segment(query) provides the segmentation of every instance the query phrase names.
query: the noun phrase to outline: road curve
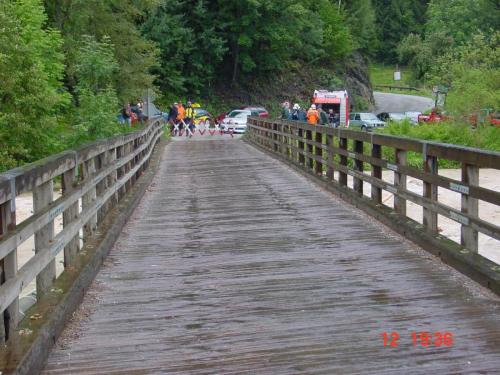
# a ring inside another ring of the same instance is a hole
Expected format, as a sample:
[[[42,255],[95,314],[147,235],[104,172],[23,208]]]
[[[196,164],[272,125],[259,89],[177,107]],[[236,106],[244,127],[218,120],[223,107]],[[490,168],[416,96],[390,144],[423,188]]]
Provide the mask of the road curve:
[[[374,92],[375,104],[375,113],[386,112],[401,112],[414,111],[423,112],[433,107],[433,99],[419,96],[400,94]]]

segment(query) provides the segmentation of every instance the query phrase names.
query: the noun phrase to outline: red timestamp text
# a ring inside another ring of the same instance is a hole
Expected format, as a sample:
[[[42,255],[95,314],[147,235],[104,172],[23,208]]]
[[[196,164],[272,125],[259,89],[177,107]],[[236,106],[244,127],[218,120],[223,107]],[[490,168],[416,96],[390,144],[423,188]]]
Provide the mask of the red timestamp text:
[[[424,332],[412,332],[410,336],[414,347],[449,347],[453,346],[453,334],[450,332]],[[397,348],[399,346],[401,339],[401,335],[397,332],[384,332],[380,334],[383,340],[383,345],[387,347]]]

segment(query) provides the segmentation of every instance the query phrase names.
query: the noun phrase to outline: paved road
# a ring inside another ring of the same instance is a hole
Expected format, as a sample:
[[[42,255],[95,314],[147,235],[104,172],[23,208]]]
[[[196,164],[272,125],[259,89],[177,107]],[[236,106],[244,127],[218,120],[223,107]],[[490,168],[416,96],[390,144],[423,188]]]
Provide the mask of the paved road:
[[[85,318],[66,329],[50,357],[44,374],[190,374],[404,374],[495,373],[500,367],[500,305],[498,301],[464,285],[463,277],[385,233],[380,227],[278,162],[240,140],[228,139],[193,142],[180,140],[167,145],[160,169],[151,187],[127,225],[76,316]],[[411,331],[452,332],[455,342],[450,346],[433,347],[413,346]],[[397,348],[384,347],[381,333],[394,331],[400,334]]]
[[[433,107],[434,101],[429,98],[419,96],[399,94],[388,93],[374,92],[374,96],[376,104],[375,113],[386,112],[399,112],[416,111],[423,112]]]

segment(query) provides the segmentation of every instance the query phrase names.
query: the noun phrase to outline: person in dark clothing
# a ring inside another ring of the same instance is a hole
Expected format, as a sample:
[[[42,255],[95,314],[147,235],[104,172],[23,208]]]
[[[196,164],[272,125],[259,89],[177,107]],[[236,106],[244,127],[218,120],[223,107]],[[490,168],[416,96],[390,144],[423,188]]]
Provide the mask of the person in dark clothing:
[[[299,109],[298,117],[298,121],[307,122],[307,114],[305,110],[303,109]]]
[[[321,105],[318,106],[318,110],[320,117],[319,125],[327,125],[328,123],[328,116],[324,110],[323,110]]]
[[[291,119],[297,121],[299,120],[300,107],[299,104],[295,103],[293,107],[293,109],[291,115]]]
[[[335,114],[333,110],[334,109],[330,109],[328,115],[328,123],[331,125],[329,126],[335,127]]]
[[[131,127],[131,115],[130,104],[126,105],[124,105],[122,109],[121,114],[126,123],[130,125]]]
[[[171,128],[171,131],[172,135],[176,135],[174,133],[175,125],[177,120],[178,112],[177,107],[177,103],[175,103],[170,107],[168,117],[168,122]]]

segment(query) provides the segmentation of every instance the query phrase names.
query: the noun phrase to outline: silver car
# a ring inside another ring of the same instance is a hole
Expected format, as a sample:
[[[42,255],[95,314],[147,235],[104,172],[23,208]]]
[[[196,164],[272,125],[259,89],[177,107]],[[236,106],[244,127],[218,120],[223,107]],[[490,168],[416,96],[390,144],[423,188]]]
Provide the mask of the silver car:
[[[375,128],[383,127],[387,124],[385,122],[380,120],[375,114],[371,113],[365,113],[353,112],[355,113],[350,113],[349,118],[349,128],[359,129],[363,131],[371,131]]]

